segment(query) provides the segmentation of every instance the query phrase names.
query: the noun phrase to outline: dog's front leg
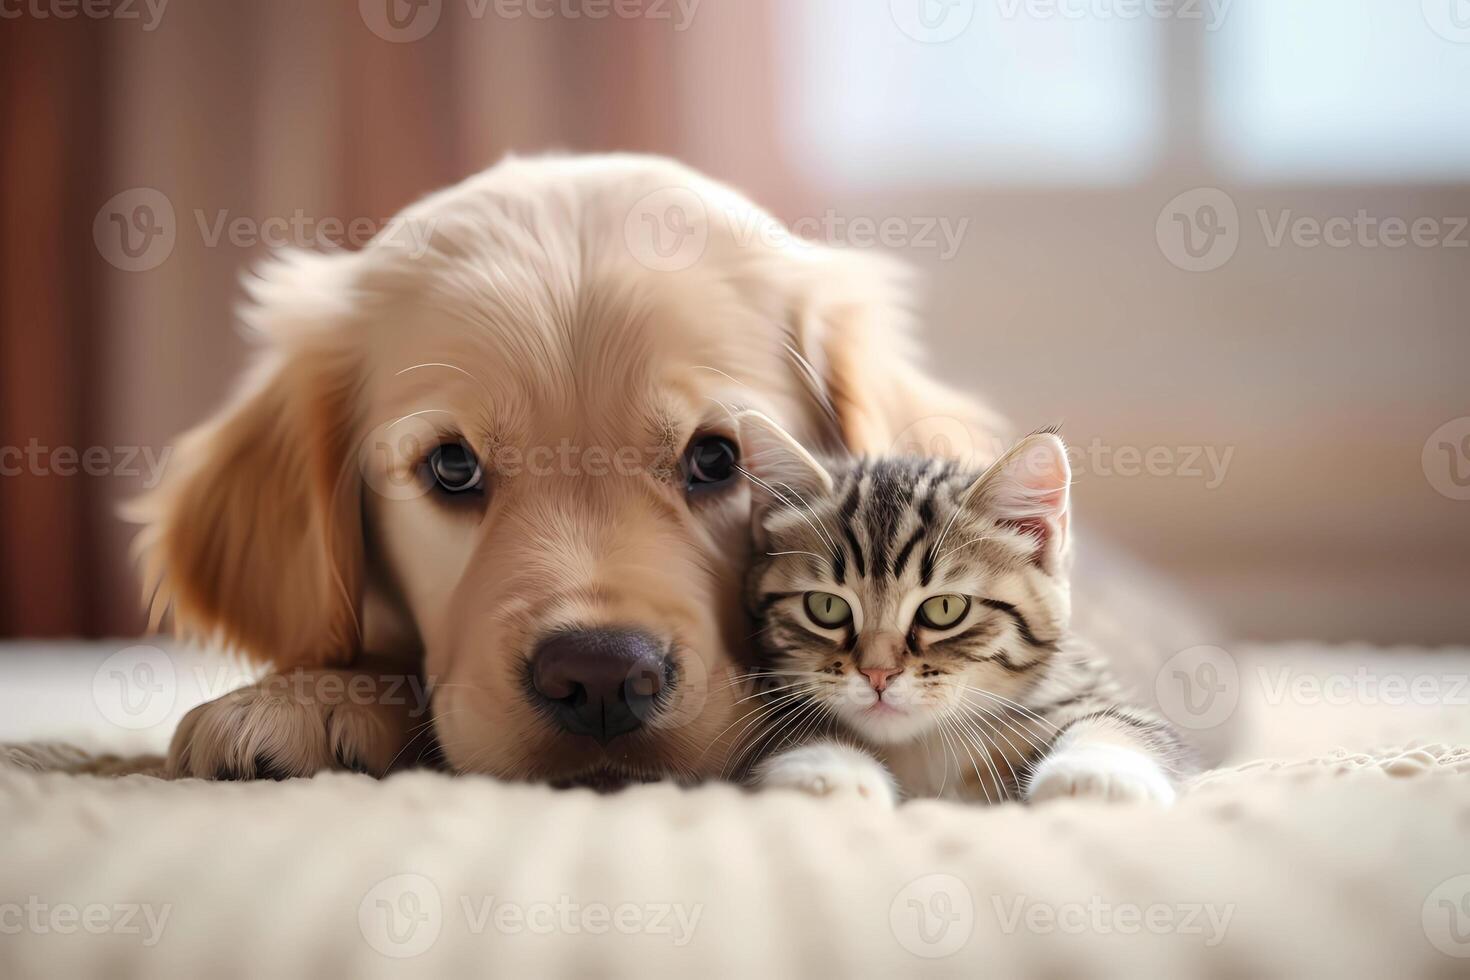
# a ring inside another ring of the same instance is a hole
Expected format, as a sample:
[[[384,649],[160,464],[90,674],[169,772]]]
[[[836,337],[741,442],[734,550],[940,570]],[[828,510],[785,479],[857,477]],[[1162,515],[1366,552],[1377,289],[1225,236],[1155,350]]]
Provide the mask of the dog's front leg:
[[[354,669],[307,669],[270,674],[256,683],[195,707],[181,721],[169,749],[168,771],[173,778],[246,779],[308,776],[323,770],[346,769],[382,776],[395,767],[415,762],[432,740],[427,693],[416,672],[394,672],[386,665],[365,663]]]

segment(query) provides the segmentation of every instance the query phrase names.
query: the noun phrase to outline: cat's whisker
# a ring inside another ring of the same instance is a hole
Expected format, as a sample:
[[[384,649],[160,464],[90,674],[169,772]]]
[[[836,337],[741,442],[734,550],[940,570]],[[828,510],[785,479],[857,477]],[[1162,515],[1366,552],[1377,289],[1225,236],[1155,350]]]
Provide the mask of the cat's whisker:
[[[774,695],[783,691],[787,691],[806,684],[806,681],[795,681],[793,683],[759,691],[753,694],[748,695],[734,702],[733,705],[738,705],[754,699]]]
[[[820,710],[811,713],[810,721],[803,725],[801,729],[793,735],[789,741],[796,744],[803,744],[826,719],[830,712],[826,707],[819,702],[814,701]]]
[[[995,766],[993,756],[997,750],[984,734],[972,725],[964,724],[965,719],[953,715],[949,720],[956,730],[967,730],[977,740],[979,750],[987,768],[993,777],[997,792],[1003,802],[1006,797],[1005,784],[999,773],[999,769]],[[977,778],[984,782],[984,777],[980,772],[977,764],[976,769]]]
[[[736,770],[748,747],[748,743],[745,739],[745,733],[750,729],[749,724],[734,741],[721,771],[721,779],[727,778]],[[757,719],[751,723],[759,726],[756,730],[757,737],[765,730],[767,726],[775,723],[782,715],[774,709],[766,709],[763,713],[759,713]]]
[[[1028,727],[1037,720],[1046,721],[1038,716],[1020,714],[1015,706],[969,700],[968,693],[980,693],[977,689],[967,688],[961,692],[961,702],[965,708],[971,712],[983,712],[987,717],[999,721],[1018,735],[1026,739],[1035,748],[1044,751],[1044,744],[1035,740],[1043,734]],[[1013,720],[1024,726],[1018,730]]]
[[[836,543],[836,534],[818,516],[810,504],[797,489],[785,483],[775,484],[788,491],[798,499],[812,517],[827,531],[828,541],[835,552],[839,552]]]
[[[796,556],[808,556],[820,562],[824,562],[827,560],[822,556],[812,552],[803,550],[788,550],[790,551],[770,552],[764,553],[769,557]]]
[[[964,767],[960,763],[960,756],[954,749],[954,740],[950,734],[951,728],[941,716],[939,720],[938,731],[952,757],[954,758],[954,768],[956,768],[962,790],[964,783]],[[944,791],[950,783],[950,765],[945,764],[944,771],[944,776],[939,782],[939,796],[944,796]],[[980,780],[980,789],[985,789],[985,802],[991,802],[991,794],[985,787],[985,780]]]
[[[1025,746],[1018,746],[1004,730],[997,724],[994,716],[978,712],[972,705],[968,711],[968,716],[975,722],[982,725],[1004,741],[1013,751],[1018,761],[1024,762],[1028,759],[1045,753],[1045,748],[1021,731],[1007,725],[1011,731],[1020,737]]]
[[[757,684],[764,681],[783,680],[790,677],[816,676],[816,672],[812,672],[761,670],[733,676],[722,686],[711,689],[711,693],[721,693],[732,688],[748,684]]]
[[[992,728],[976,716],[957,716],[954,720],[960,725],[969,729],[979,738],[982,745],[993,746],[995,750],[987,755],[987,760],[1001,788],[1002,799],[1006,798],[1008,785],[1014,785],[1019,789],[1020,781],[1010,760],[1010,756],[991,740],[986,733],[998,734],[1015,753],[1024,758],[1024,756],[1003,732]],[[1002,762],[1011,776],[1011,784],[1006,784],[1001,781],[998,769],[994,764],[994,755],[998,751]],[[980,730],[984,723],[984,731]]]
[[[782,744],[775,739],[787,730],[796,731],[802,720],[812,715],[821,708],[820,702],[810,701],[790,714],[783,724],[776,727],[764,738],[757,743],[752,743],[753,756],[751,760],[752,764],[760,758],[761,754],[759,750],[762,746],[768,747],[774,744]]]
[[[797,707],[791,714],[784,716],[778,715],[770,719],[764,730],[747,742],[745,746],[734,758],[733,763],[736,771],[740,771],[742,766],[747,772],[760,758],[759,748],[769,743],[771,738],[791,725],[796,718],[803,718],[812,712],[817,706],[817,702],[807,702]]]
[[[1061,733],[1059,728],[1027,706],[1013,700],[981,688],[977,688],[966,685],[965,690],[994,700],[1022,713],[1052,729],[1054,733]]]
[[[980,771],[979,764],[976,759],[961,727],[958,723],[959,719],[940,716],[941,723],[948,722],[952,724],[953,729],[960,744],[970,759],[972,767],[978,780],[984,789],[984,778]],[[982,756],[985,751],[982,747]],[[987,791],[987,801],[989,796]],[[987,765],[989,761],[987,757]]]
[[[977,536],[958,543],[942,552],[936,552],[936,562],[944,558],[969,545],[977,543],[982,541],[994,539],[995,535],[986,534]]]
[[[788,706],[785,702],[800,696],[801,692],[790,695],[784,695],[773,703],[757,705],[741,715],[711,740],[695,761],[700,762],[717,746],[725,743],[725,736],[735,727],[745,723],[745,727],[730,741],[730,751],[734,752],[741,744],[747,732],[754,726],[759,725],[776,716]]]
[[[746,727],[735,737],[736,745],[756,721],[777,712],[787,703],[804,696],[809,692],[802,690],[797,690],[780,695],[766,703],[757,705],[744,714],[720,733],[711,744],[716,744],[732,728],[744,721],[750,720]]]
[[[831,548],[834,555],[842,553],[837,547],[834,539],[826,530],[818,527],[815,514],[802,498],[802,505],[808,513],[804,513],[793,504],[790,498],[783,494],[768,483],[737,463],[734,468],[753,483],[770,493],[783,503],[792,508],[801,519],[806,522],[819,537]]]
[[[973,714],[978,712],[994,721],[998,721],[1024,740],[1039,754],[1044,754],[1047,750],[1047,745],[1036,737],[1036,733],[1016,728],[1006,716],[985,705],[977,704],[973,702],[965,701],[963,706]]]

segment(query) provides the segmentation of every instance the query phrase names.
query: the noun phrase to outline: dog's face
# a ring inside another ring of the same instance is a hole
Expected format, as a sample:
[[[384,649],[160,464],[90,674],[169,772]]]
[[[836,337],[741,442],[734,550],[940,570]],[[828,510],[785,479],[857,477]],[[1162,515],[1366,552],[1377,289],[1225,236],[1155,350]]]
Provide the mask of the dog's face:
[[[624,245],[622,223],[616,211],[605,226],[578,228],[589,254],[565,255],[543,242],[533,256],[501,249],[493,260],[515,268],[540,267],[536,280],[490,289],[478,260],[469,276],[437,276],[394,300],[390,327],[375,321],[374,382],[369,388],[368,485],[389,489],[369,496],[369,517],[425,652],[440,743],[453,765],[501,775],[593,780],[719,771],[724,749],[715,742],[730,721],[745,634],[737,599],[748,552],[749,487],[739,473],[740,446],[731,413],[737,405],[761,402],[807,426],[810,413],[777,324],[707,265],[659,272],[640,265]]]
[[[805,246],[774,247],[748,230],[765,216],[730,192],[670,163],[635,157],[512,161],[406,211],[403,221],[430,245],[418,255],[389,240],[350,256],[289,258],[264,272],[250,318],[272,345],[243,398],[181,446],[185,465],[154,500],[152,552],[184,625],[221,632],[256,656],[283,666],[346,662],[360,650],[406,649],[421,657],[433,691],[434,728],[447,760],[458,769],[515,778],[599,784],[669,775],[694,778],[720,773],[736,740],[749,627],[740,608],[740,585],[750,557],[750,493],[733,412],[756,407],[812,445],[879,449],[926,416],[962,417],[968,410],[906,366],[882,318],[895,315],[885,278],[870,265]],[[644,221],[700,239],[698,254],[674,260],[642,237]]]

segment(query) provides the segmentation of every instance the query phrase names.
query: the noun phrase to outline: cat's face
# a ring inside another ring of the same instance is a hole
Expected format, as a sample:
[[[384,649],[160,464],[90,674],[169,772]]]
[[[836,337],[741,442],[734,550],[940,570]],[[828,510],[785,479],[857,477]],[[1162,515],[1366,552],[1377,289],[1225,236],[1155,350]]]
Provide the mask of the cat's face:
[[[1069,598],[1065,574],[1068,475],[1064,448],[1054,434],[1032,436],[985,473],[964,470],[949,460],[886,458],[818,463],[763,422],[741,424],[756,505],[755,558],[747,593],[758,628],[763,665],[774,675],[769,701],[812,702],[811,716],[825,713],[853,734],[880,745],[903,742],[946,729],[1004,734],[1002,704],[1021,695],[1039,676],[1067,627]]]

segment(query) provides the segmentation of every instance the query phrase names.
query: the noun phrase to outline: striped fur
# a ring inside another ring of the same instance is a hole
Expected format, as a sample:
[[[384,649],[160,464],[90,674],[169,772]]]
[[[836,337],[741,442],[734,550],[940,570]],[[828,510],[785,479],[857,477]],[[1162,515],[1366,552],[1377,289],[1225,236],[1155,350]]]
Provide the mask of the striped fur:
[[[1058,753],[1103,745],[1135,751],[1176,776],[1188,757],[1184,744],[1164,720],[1123,700],[1101,657],[1070,631],[1069,547],[1064,450],[1055,436],[1046,435],[1062,453],[1063,486],[1032,514],[1005,486],[1001,469],[1022,447],[982,474],[949,460],[893,457],[824,460],[808,478],[768,439],[748,465],[754,498],[756,557],[748,579],[747,602],[758,629],[763,689],[739,759],[748,765],[824,738],[860,746],[884,763],[906,795],[996,800],[1027,797],[1045,761]],[[968,611],[960,621],[943,631],[922,626],[915,614],[924,600],[942,593],[968,597]],[[849,601],[853,617],[843,628],[824,629],[806,613],[806,596],[813,592],[833,593]],[[899,670],[879,697],[860,669]]]

